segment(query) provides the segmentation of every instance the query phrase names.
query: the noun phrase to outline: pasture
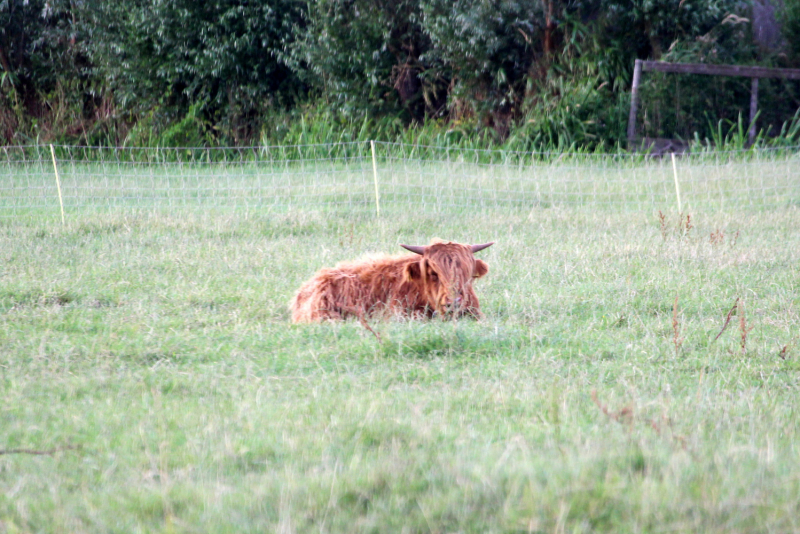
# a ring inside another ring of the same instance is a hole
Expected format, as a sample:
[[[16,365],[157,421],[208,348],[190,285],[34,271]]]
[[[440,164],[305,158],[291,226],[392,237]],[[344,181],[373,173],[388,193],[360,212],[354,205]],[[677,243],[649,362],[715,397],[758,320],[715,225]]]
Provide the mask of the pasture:
[[[425,211],[412,198],[387,200],[380,218],[370,208],[317,209],[157,204],[156,209],[131,203],[67,210],[66,226],[51,207],[16,202],[7,188],[0,203],[15,216],[0,217],[0,532],[653,532],[658,531],[787,532],[800,530],[800,216],[794,164],[784,161],[773,165],[788,177],[775,202],[754,204],[748,192],[732,205],[684,198],[684,214],[677,214],[673,188],[634,205],[523,203],[430,204]],[[498,244],[477,254],[491,270],[475,284],[485,320],[370,322],[376,337],[358,322],[292,326],[287,305],[297,287],[319,268],[369,253],[401,253],[398,243],[427,244],[432,237]]]

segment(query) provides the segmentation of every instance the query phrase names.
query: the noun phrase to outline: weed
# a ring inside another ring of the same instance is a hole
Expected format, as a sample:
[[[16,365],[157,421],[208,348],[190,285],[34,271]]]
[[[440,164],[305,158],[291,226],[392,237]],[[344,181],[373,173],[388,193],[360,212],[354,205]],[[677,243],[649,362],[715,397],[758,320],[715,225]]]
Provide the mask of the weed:
[[[718,229],[710,233],[709,238],[709,243],[714,247],[721,247],[725,242],[726,236],[722,229]],[[740,232],[738,229],[728,241],[730,249],[731,248],[735,247],[739,237]]]
[[[739,317],[739,321],[741,346],[741,350],[742,354],[745,354],[746,350],[747,337],[749,333],[753,328],[752,326],[748,327],[747,324],[745,315],[744,302],[743,300],[739,300],[737,313]]]
[[[678,294],[676,294],[673,306],[672,317],[673,341],[675,352],[676,358],[679,354],[680,350],[682,344],[684,340],[680,335],[680,324],[678,318]]]
[[[691,221],[691,214],[686,214],[685,219],[682,214],[680,214],[679,217],[678,232],[684,237],[688,237],[689,233],[694,227]]]
[[[733,305],[725,317],[723,325],[720,331],[714,339],[715,342],[720,337],[727,327],[730,321],[733,314],[738,308],[739,300],[741,300],[737,297]]]
[[[659,217],[660,227],[662,238],[662,239],[665,243],[667,239],[667,231],[666,216],[661,212],[663,211],[659,210],[658,215]]]
[[[740,232],[737,228],[737,230],[734,234],[733,238],[730,242],[730,247],[733,248],[736,244],[738,240],[740,233]]]
[[[694,227],[692,220],[691,214],[685,214],[682,213],[678,215],[678,223],[676,228],[678,236],[684,238],[688,238],[690,232]],[[670,231],[666,215],[659,209],[658,215],[660,230],[663,242],[666,242],[671,231]]]
[[[634,419],[634,414],[632,405],[628,405],[617,411],[610,410],[607,405],[605,405],[599,401],[596,390],[592,390],[591,395],[591,399],[604,415],[617,422],[624,423],[630,425]]]
[[[356,316],[363,327],[368,331],[373,334],[379,343],[383,342],[380,335],[374,330],[370,326],[366,320],[365,317],[364,311],[362,307],[353,306],[351,307],[345,307],[343,311],[350,313]]]
[[[673,425],[672,419],[666,415],[662,415],[659,419],[640,416],[635,415],[632,404],[629,404],[617,411],[609,409],[607,405],[603,404],[598,398],[596,390],[592,390],[591,395],[591,399],[604,415],[610,419],[625,425],[632,431],[634,424],[638,422],[651,429],[660,437],[665,436],[667,428],[673,442],[679,446],[682,450],[687,450],[687,440],[685,436],[675,433]]]
[[[709,242],[712,246],[721,245],[724,243],[725,236],[722,230],[717,229],[717,230],[711,233],[709,237]]]

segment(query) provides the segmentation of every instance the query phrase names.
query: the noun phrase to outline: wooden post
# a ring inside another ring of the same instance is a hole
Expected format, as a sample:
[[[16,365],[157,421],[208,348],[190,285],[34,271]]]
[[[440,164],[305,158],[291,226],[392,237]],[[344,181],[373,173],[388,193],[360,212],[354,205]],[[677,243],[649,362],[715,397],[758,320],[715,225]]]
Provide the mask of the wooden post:
[[[686,63],[674,63],[655,61],[642,61],[642,70],[646,72],[653,71],[657,72],[689,74],[718,75],[736,77],[767,78],[800,79],[800,69],[780,68],[773,68],[753,66],[723,65]]]
[[[725,65],[686,63],[672,63],[668,62],[636,60],[632,85],[631,108],[627,131],[629,150],[632,147],[636,132],[635,121],[639,98],[638,89],[641,72],[660,72],[667,73],[713,75],[735,77],[751,77],[750,125],[748,131],[748,138],[751,146],[755,141],[756,135],[756,118],[758,110],[758,78],[772,78],[800,80],[800,69],[762,67],[758,66]]]
[[[628,149],[632,150],[634,146],[636,130],[636,119],[638,103],[638,90],[642,69],[642,60],[636,59],[635,63],[631,93],[631,105],[627,131],[628,145]]]
[[[748,134],[749,145],[751,146],[755,143],[756,131],[756,123],[758,92],[758,84],[759,78],[753,76],[751,84],[750,116],[750,124]]]

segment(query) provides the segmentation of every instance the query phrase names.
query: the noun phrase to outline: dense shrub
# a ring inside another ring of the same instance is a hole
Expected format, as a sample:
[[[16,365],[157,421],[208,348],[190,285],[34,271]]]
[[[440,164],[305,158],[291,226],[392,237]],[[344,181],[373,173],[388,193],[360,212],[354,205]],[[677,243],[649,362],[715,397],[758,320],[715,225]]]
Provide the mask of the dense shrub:
[[[300,3],[294,0],[271,0],[267,2],[243,2],[239,0],[221,0],[213,2],[196,2],[192,0],[127,0],[116,2],[97,1],[91,11],[93,26],[90,54],[98,76],[103,78],[114,92],[118,105],[135,114],[161,109],[166,123],[183,120],[190,107],[199,103],[199,113],[213,128],[222,141],[236,143],[250,140],[259,127],[258,116],[268,108],[289,105],[304,91],[296,76],[277,58],[285,44],[292,39],[294,26],[302,22]]]
[[[94,144],[247,144],[259,140],[328,138],[357,139],[372,131],[403,139],[416,134],[472,143],[503,143],[520,148],[553,147],[611,148],[623,144],[633,61],[638,58],[717,63],[766,64],[788,67],[800,64],[798,0],[786,0],[782,13],[787,51],[771,54],[753,46],[747,4],[732,0],[279,0],[195,2],[191,0],[0,0],[0,132],[6,143],[53,139]],[[707,135],[723,121],[736,122],[749,93],[748,81],[703,77],[677,77],[649,74],[643,82],[643,129],[648,136]],[[800,107],[800,92],[795,82],[762,81],[762,119],[775,130]],[[324,126],[309,125],[307,121],[328,121]]]
[[[464,113],[476,113],[486,124],[505,134],[515,113],[524,99],[526,84],[529,76],[535,76],[531,69],[542,57],[545,46],[542,41],[546,26],[543,4],[540,0],[513,0],[498,2],[487,2],[480,0],[468,0],[457,2],[442,0],[423,0],[423,26],[433,45],[426,58],[442,66],[441,77],[449,81],[449,111],[459,120]]]
[[[77,37],[80,22],[72,11],[68,0],[1,0],[0,5],[0,138],[7,143],[22,143],[31,141],[26,136],[39,127],[44,131],[55,129],[67,130],[74,128],[85,111],[90,113],[96,102],[91,99],[89,67],[83,45]]]
[[[783,8],[779,11],[779,15],[782,21],[782,35],[786,42],[788,50],[795,61],[800,60],[800,0],[783,0]]]
[[[299,34],[295,43],[287,49],[286,61],[333,106],[347,113],[375,112],[380,113],[401,113],[409,120],[421,120],[435,112],[443,91],[438,65],[424,60],[424,54],[431,49],[431,41],[421,28],[421,10],[418,0],[315,0],[308,2],[306,26]]]

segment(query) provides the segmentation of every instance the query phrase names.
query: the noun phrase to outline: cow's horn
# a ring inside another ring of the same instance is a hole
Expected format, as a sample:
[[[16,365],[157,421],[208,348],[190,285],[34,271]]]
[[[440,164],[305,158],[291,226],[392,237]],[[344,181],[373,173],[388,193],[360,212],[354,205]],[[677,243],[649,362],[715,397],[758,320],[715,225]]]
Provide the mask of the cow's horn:
[[[417,246],[401,244],[400,246],[410,251],[420,255],[423,255],[426,247],[422,246]]]
[[[494,242],[491,242],[482,244],[475,245],[471,245],[471,250],[474,254],[475,253],[489,247],[490,246],[494,244]]]

